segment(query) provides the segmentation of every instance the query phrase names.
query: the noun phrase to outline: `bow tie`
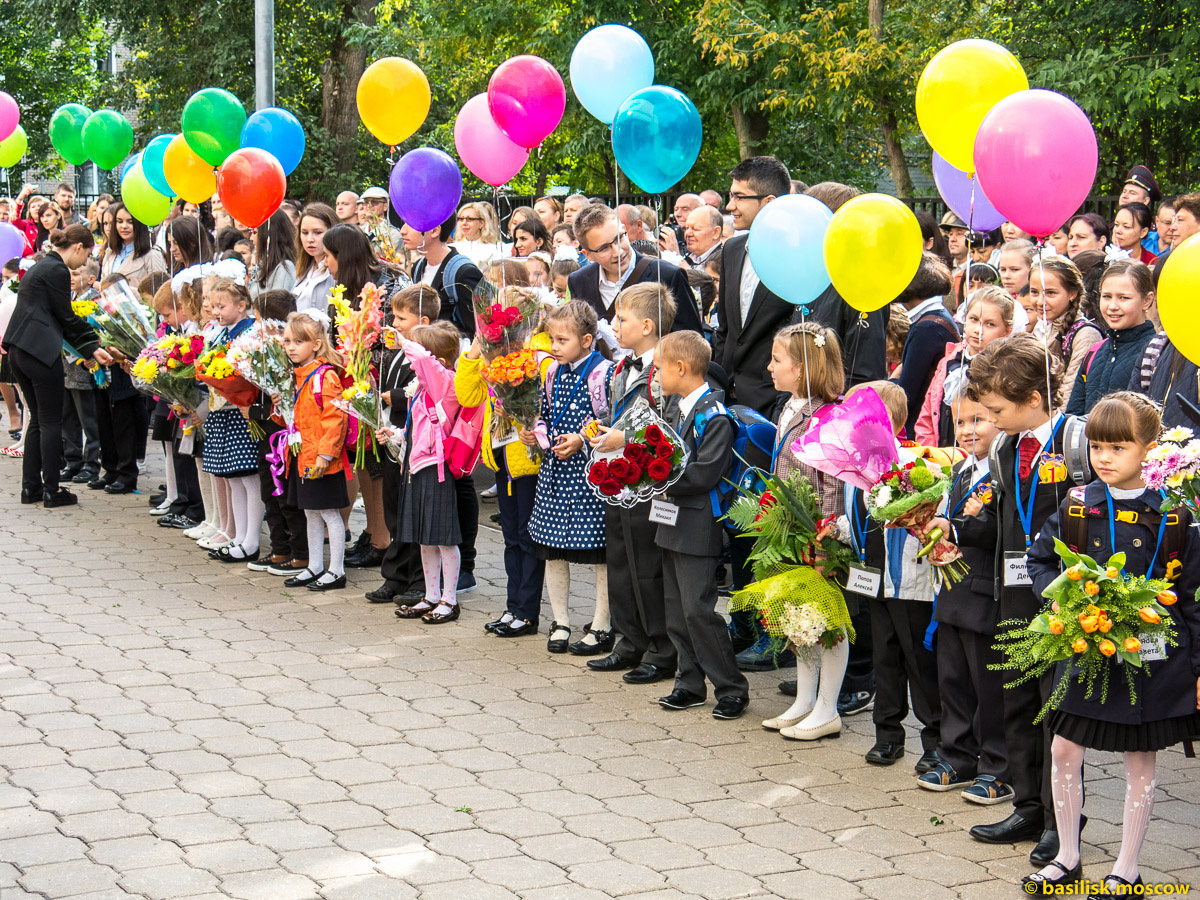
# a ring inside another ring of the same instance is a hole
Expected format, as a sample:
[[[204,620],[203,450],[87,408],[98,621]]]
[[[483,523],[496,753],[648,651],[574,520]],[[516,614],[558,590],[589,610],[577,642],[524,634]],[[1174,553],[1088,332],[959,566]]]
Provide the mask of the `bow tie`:
[[[629,357],[629,366],[633,369],[640,372],[644,367],[644,361],[641,356]]]

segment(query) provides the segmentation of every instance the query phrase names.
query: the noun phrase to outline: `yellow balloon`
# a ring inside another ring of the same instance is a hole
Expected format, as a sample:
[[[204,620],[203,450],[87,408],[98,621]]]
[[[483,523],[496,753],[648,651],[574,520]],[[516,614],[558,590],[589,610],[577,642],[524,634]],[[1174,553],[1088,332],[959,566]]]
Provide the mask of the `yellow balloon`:
[[[163,157],[163,171],[168,183],[177,196],[189,202],[198,204],[211,198],[216,189],[216,180],[214,168],[198,156],[191,148],[181,134],[174,137],[168,145]]]
[[[427,117],[431,103],[431,93],[429,83],[423,71],[409,60],[398,57],[387,57],[377,61],[367,68],[358,83],[356,97],[360,118],[368,130],[378,139],[388,145],[399,144],[418,129]]]
[[[1178,351],[1193,363],[1200,365],[1200,330],[1196,326],[1196,286],[1200,281],[1200,241],[1193,235],[1172,251],[1161,269],[1157,291],[1158,308],[1164,331]]]
[[[970,39],[954,43],[940,51],[926,66],[918,82],[916,93],[916,110],[919,124],[930,145],[951,165],[967,173],[974,173],[973,148],[977,132],[988,112],[1003,98],[1013,93],[1028,89],[1028,80],[1019,61],[1011,52],[990,40]]]
[[[920,225],[912,211],[896,198],[881,194],[865,194],[848,201],[833,215],[824,238],[824,260],[833,285],[847,303],[860,312],[867,313],[881,308],[892,302],[908,287],[919,268],[924,246]]]

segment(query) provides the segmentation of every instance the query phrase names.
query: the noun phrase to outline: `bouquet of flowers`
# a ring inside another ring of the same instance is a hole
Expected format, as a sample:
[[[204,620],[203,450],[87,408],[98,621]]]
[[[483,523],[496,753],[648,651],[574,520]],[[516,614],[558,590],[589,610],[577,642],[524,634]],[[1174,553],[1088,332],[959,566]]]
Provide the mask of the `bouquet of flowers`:
[[[1107,702],[1111,660],[1115,657],[1126,663],[1125,672],[1131,705],[1136,702],[1133,668],[1144,668],[1142,654],[1178,646],[1168,607],[1178,601],[1169,581],[1124,575],[1125,553],[1114,554],[1103,567],[1089,556],[1072,552],[1062,541],[1055,539],[1055,550],[1066,568],[1042,593],[1050,603],[1031,623],[1019,618],[999,623],[1008,630],[998,636],[997,648],[1003,651],[1007,660],[992,667],[1020,673],[1008,687],[1042,676],[1062,660],[1069,661],[1035,723],[1062,702],[1072,677],[1085,687],[1087,699],[1093,697],[1098,684],[1101,702]]]
[[[98,308],[92,313],[103,347],[114,348],[129,360],[135,360],[143,350],[155,342],[157,335],[152,312],[142,303],[135,290],[122,280],[105,289],[98,302]]]
[[[351,383],[334,403],[367,427],[358,429],[355,464],[358,469],[364,465],[368,447],[378,456],[374,432],[386,424],[378,388],[371,366],[371,351],[381,339],[383,324],[383,291],[372,283],[366,283],[360,295],[361,302],[357,311],[345,300],[343,286],[337,285],[331,293],[331,304],[335,307],[338,336],[338,350],[343,356]],[[389,444],[394,453],[395,446]]]
[[[194,426],[191,420],[195,417],[201,398],[196,380],[195,363],[197,356],[203,349],[203,338],[198,335],[166,335],[141,351],[133,364],[131,371],[135,386],[144,392],[167,401],[184,424],[184,434],[191,434]]]
[[[532,431],[537,423],[540,412],[541,393],[540,360],[537,352],[531,349],[524,348],[495,358],[481,366],[480,375],[487,384],[497,411],[526,431]],[[540,459],[540,450],[536,446],[526,448],[532,460]]]
[[[933,466],[922,459],[900,466],[895,464],[872,485],[864,501],[870,517],[890,528],[907,528],[914,536],[921,537],[925,525],[936,514],[939,503],[952,487],[949,469]],[[918,558],[928,557],[933,567],[931,574],[940,586],[959,582],[968,570],[958,546],[945,539],[940,529],[934,529],[918,554]]]
[[[499,289],[484,280],[474,292],[473,301],[477,330],[484,357],[489,360],[522,348],[538,322],[541,308],[540,298],[534,289],[513,287]]]
[[[1200,440],[1195,439],[1192,429],[1177,427],[1164,433],[1159,439],[1157,446],[1149,451],[1142,468],[1142,475],[1147,488],[1162,491],[1164,498],[1161,509],[1164,513],[1171,509],[1183,505],[1195,515],[1200,509],[1200,485],[1195,481],[1200,471]]]
[[[72,310],[75,315],[81,318],[87,319],[95,314],[99,309],[99,305],[95,299],[78,299],[71,301]]]
[[[220,346],[208,346],[196,362],[196,376],[197,380],[208,385],[233,405],[240,407],[250,406],[258,399],[259,388],[250,382],[238,372],[232,357],[236,357],[236,351]]]
[[[644,398],[640,398],[614,423],[613,430],[626,436],[625,447],[610,451],[594,450],[587,474],[587,480],[593,492],[606,503],[630,508],[663,493],[682,476],[688,455],[683,442],[671,427],[656,414]]]
[[[275,408],[287,427],[285,440],[289,446],[298,446],[301,438],[294,428],[293,407],[295,380],[292,365],[282,346],[282,323],[267,322],[249,330],[234,340],[225,352],[224,358],[215,358],[216,371],[205,373],[222,380],[226,372],[225,365],[229,365],[246,384],[267,394],[275,400]]]

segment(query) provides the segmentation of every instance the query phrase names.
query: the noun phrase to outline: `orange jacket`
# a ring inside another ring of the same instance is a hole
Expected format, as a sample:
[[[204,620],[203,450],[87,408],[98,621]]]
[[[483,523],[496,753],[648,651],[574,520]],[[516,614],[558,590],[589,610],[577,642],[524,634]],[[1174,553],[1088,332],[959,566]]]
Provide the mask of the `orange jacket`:
[[[318,454],[333,457],[326,474],[333,474],[343,471],[344,449],[348,424],[347,413],[332,402],[342,394],[341,380],[336,370],[327,366],[323,373],[305,381],[318,366],[327,364],[319,359],[295,370],[296,388],[301,391],[294,406],[294,422],[302,440],[298,457],[298,470],[300,474],[315,464]],[[321,383],[319,406],[314,389],[318,378]]]

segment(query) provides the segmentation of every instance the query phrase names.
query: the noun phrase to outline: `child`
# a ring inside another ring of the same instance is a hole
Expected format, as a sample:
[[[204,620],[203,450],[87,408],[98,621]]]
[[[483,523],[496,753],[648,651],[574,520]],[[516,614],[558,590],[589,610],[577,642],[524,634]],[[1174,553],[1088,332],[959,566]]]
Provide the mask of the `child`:
[[[886,329],[886,364],[889,375],[894,375],[901,362],[902,354],[910,326],[908,312],[903,304],[894,303],[889,306],[889,317]]]
[[[197,443],[193,453],[201,464],[199,478],[207,516],[205,524],[200,530],[184,531],[186,535],[197,541],[197,547],[208,550],[215,550],[230,543],[231,535],[234,531],[230,490],[226,480],[216,478],[203,468],[203,441]],[[205,289],[205,281],[198,280],[191,283],[191,289],[201,298],[198,324],[208,346],[220,334],[222,327],[215,317],[213,298],[210,291]],[[207,417],[207,410],[211,408],[212,397],[210,392],[206,409],[202,411]]]
[[[459,545],[462,540],[454,481],[443,458],[444,446],[461,409],[453,390],[455,361],[459,351],[460,334],[454,324],[443,320],[411,328],[410,339],[402,341],[403,352],[415,374],[417,387],[409,405],[405,435],[406,450],[401,491],[401,505],[397,538],[401,542],[419,545],[425,588],[424,600],[414,605],[402,605],[395,611],[399,618],[420,618],[429,625],[455,621],[461,615],[456,593],[461,562]]]
[[[210,396],[210,412],[205,422],[205,449],[202,468],[224,483],[229,493],[234,529],[230,544],[210,552],[211,557],[224,563],[249,562],[258,559],[261,528],[265,512],[258,483],[258,445],[249,435],[248,421],[241,410],[222,401],[217,394]],[[212,339],[212,346],[225,347],[251,327],[251,298],[245,286],[232,279],[222,278],[215,282],[210,292],[215,318],[222,330]]]
[[[1162,494],[1146,489],[1140,467],[1161,429],[1158,410],[1146,397],[1122,390],[1097,403],[1086,422],[1092,466],[1099,479],[1084,487],[1074,488],[1046,524],[1030,552],[1029,567],[1035,591],[1040,592],[1062,572],[1053,544],[1055,537],[1101,562],[1117,551],[1126,554],[1125,577],[1167,578],[1181,601],[1168,607],[1179,645],[1160,651],[1142,649],[1143,670],[1133,670],[1136,699],[1132,705],[1124,698],[1125,673],[1118,659],[1110,662],[1108,703],[1096,692],[1088,698],[1070,661],[1060,663],[1056,676],[1066,673],[1070,683],[1061,704],[1048,715],[1048,729],[1053,735],[1051,788],[1060,841],[1058,852],[1049,865],[1025,879],[1027,893],[1041,892],[1082,879],[1079,839],[1084,798],[1083,765],[1086,749],[1123,753],[1126,782],[1122,840],[1111,874],[1102,880],[1107,894],[1130,895],[1142,893],[1138,859],[1154,806],[1156,752],[1200,735],[1195,666],[1200,609],[1192,600],[1200,583],[1197,575],[1200,547],[1189,513],[1183,508],[1161,513]]]
[[[779,415],[773,474],[785,480],[798,472],[809,480],[820,506],[820,519],[842,516],[845,512],[844,491],[841,482],[802,463],[795,456],[790,446],[804,433],[812,417],[821,409],[838,400],[844,388],[844,372],[839,343],[834,331],[813,323],[786,326],[776,334],[768,367],[776,389],[790,395]],[[787,738],[808,740],[840,731],[837,703],[849,654],[848,641],[842,641],[827,651],[818,646],[796,654],[797,674],[796,700],[785,712],[762,723],[765,729],[778,731]],[[847,594],[847,610],[852,616],[860,612],[857,595]],[[836,731],[828,730],[836,721]]]
[[[528,256],[524,261],[529,273],[533,286],[549,288],[551,284],[551,259],[548,253],[541,251],[536,251]]]
[[[1063,416],[1052,416],[1052,398],[1059,392],[1061,365],[1035,335],[1017,334],[991,343],[973,360],[968,373],[968,396],[983,406],[1004,436],[998,438],[992,495],[979,515],[932,519],[927,528],[940,527],[962,547],[976,547],[997,559],[998,619],[1032,619],[1043,606],[1027,574],[1026,558],[1033,540],[1067,495],[1069,474],[1063,462]],[[1000,823],[972,827],[971,836],[985,843],[1013,843],[1025,840],[1038,840],[1030,861],[1043,866],[1056,856],[1059,846],[1050,794],[1048,733],[1041,724],[1032,724],[1053,686],[1051,675],[1003,690],[1003,718],[1011,784],[1014,790],[1014,812]]]
[[[585,483],[589,455],[584,452],[583,427],[609,412],[612,366],[595,347],[598,326],[596,313],[585,301],[573,300],[548,312],[544,320],[554,360],[545,375],[541,419],[535,431],[520,430],[520,441],[528,446],[540,445],[544,453],[529,529],[540,559],[546,561],[546,576],[554,619],[550,627],[547,649],[553,653],[571,652],[577,655],[598,655],[610,653],[615,643],[610,627],[605,557],[604,504]],[[583,638],[568,647],[570,636],[568,605],[571,563],[594,565],[596,604],[591,626],[585,626]]]
[[[302,440],[298,454],[289,453],[286,501],[288,505],[304,510],[307,523],[307,545],[310,559],[306,568],[284,581],[287,587],[304,587],[317,592],[343,589],[346,585],[344,566],[345,532],[340,510],[350,503],[346,486],[344,448],[348,415],[334,403],[342,391],[340,376],[341,357],[331,346],[325,324],[306,312],[289,314],[283,337],[284,348],[295,369],[296,384],[294,422]],[[323,564],[323,545],[327,538],[330,550],[329,566]]]
[[[1011,240],[1002,245],[996,266],[999,272],[1001,285],[1012,297],[1017,298],[1021,291],[1028,283],[1034,255],[1034,246],[1029,240]]]
[[[576,259],[566,258],[556,258],[551,266],[551,284],[555,294],[560,300],[565,300],[568,292],[568,279],[570,275],[579,270],[580,265]]]
[[[995,595],[993,555],[978,548],[965,546],[960,549],[969,571],[961,581],[943,587],[935,603],[937,669],[942,713],[938,754],[941,762],[917,779],[920,787],[936,792],[962,788],[963,799],[986,806],[1012,800],[1002,719],[994,712],[1002,708],[1004,675],[987,667],[1002,660],[992,645],[999,619]],[[977,515],[992,489],[988,453],[998,431],[980,404],[966,395],[965,379],[950,397],[957,445],[968,457],[954,466],[952,486],[943,508],[949,517]],[[998,291],[1010,305],[1011,298]],[[927,645],[932,639],[931,631],[926,638]]]
[[[712,716],[724,720],[739,718],[749,705],[748,682],[738,669],[725,620],[716,612],[717,588],[713,575],[722,549],[722,526],[713,513],[709,495],[725,478],[731,465],[734,432],[719,393],[711,391],[705,379],[711,359],[711,347],[698,332],[680,331],[663,336],[656,355],[664,396],[680,397],[674,424],[690,455],[683,475],[655,505],[672,524],[659,523],[654,542],[663,549],[665,602],[667,630],[676,651],[678,666],[673,692],[657,701],[664,709],[681,710],[705,704],[707,680],[712,683],[717,700]]]
[[[936,368],[923,402],[915,427],[915,439],[918,444],[934,447],[952,447],[955,435],[953,418],[950,414],[948,398],[956,396],[965,380],[970,360],[992,341],[1012,334],[1016,303],[1004,290],[995,286],[986,286],[969,295],[964,323],[963,340],[946,348],[945,355]]]
[[[946,308],[944,301],[952,286],[950,270],[938,256],[926,251],[916,274],[897,301],[906,307],[910,326],[902,352],[900,370],[893,380],[905,391],[909,413],[904,436],[914,437],[916,420],[938,364],[945,354],[947,346],[957,343],[960,337],[956,322]]]
[[[1062,383],[1068,391],[1073,387],[1078,372],[1091,350],[1103,338],[1099,328],[1080,314],[1080,305],[1085,295],[1082,274],[1072,261],[1059,257],[1049,257],[1038,262],[1030,274],[1028,283],[1030,299],[1036,321],[1033,332],[1044,340],[1063,367]],[[1055,406],[1059,405],[1068,398],[1055,398]]]
[[[98,477],[101,463],[101,444],[98,430],[96,384],[90,372],[85,366],[64,360],[65,399],[62,426],[64,466],[60,474],[60,480],[84,483]],[[89,259],[71,273],[73,300],[91,300],[98,296],[92,285],[99,274],[99,267],[95,260]],[[112,478],[105,488],[106,493],[130,493],[136,490],[138,474],[135,461],[132,472],[124,471],[117,477]]]
[[[651,503],[641,503],[631,509],[609,504],[604,509],[606,550],[608,565],[608,598],[613,627],[618,635],[611,655],[586,663],[591,670],[612,672],[629,669],[622,678],[628,684],[650,684],[673,676],[676,665],[675,649],[666,631],[662,551],[654,544],[655,524],[650,521]],[[662,333],[670,331],[676,314],[673,294],[655,281],[626,288],[617,297],[615,322],[620,346],[632,353],[617,365],[612,380],[612,410],[591,445],[603,450],[614,450],[624,445],[627,436],[610,428],[638,399],[644,399],[664,418],[674,415],[678,400],[652,396],[651,385],[655,380],[654,352]]]

